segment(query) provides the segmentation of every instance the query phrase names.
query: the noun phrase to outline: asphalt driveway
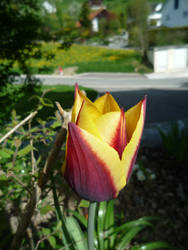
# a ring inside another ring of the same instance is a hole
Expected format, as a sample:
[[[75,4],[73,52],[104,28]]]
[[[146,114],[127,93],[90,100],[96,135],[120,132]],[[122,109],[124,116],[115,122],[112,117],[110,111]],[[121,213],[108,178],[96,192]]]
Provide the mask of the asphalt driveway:
[[[142,89],[138,90],[134,90],[122,91],[112,92],[112,94],[119,104],[122,107],[126,110],[138,102],[147,94],[147,105],[146,120],[146,124],[157,122],[163,122],[181,120],[188,119],[188,90],[183,89]]]

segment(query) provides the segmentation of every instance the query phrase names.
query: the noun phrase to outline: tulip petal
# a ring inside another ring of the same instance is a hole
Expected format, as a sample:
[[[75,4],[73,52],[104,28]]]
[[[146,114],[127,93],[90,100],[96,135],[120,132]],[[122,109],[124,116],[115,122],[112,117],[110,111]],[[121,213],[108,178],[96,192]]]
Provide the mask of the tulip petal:
[[[116,150],[118,153],[121,160],[122,152],[123,152],[126,145],[126,135],[125,116],[123,109],[121,112],[112,112],[106,113],[98,118],[96,121],[96,125],[101,136],[103,140]]]
[[[115,198],[118,194],[121,189],[125,186],[126,182],[125,173],[124,168],[120,167],[121,163],[117,152],[107,144],[101,141],[97,138],[86,131],[80,128],[73,123],[69,123],[69,132],[67,144],[66,160],[64,173],[65,177],[69,183],[72,188],[82,197],[88,200],[93,201],[100,201],[109,200]]]
[[[108,112],[116,111],[120,111],[120,110],[119,106],[115,100],[109,92],[106,93],[106,94],[98,98],[94,103],[94,104],[101,113],[104,114]]]
[[[122,156],[122,163],[125,167],[126,181],[129,179],[132,171],[133,165],[134,165],[142,135],[144,126],[146,107],[146,95],[145,98],[132,108],[125,113],[126,121],[127,136],[129,140],[127,146],[126,146]]]
[[[72,110],[72,118],[71,120],[72,122],[76,122],[77,118],[78,115],[83,102],[84,101],[91,104],[93,103],[79,90],[78,85],[78,84],[75,85],[75,89],[74,104]]]
[[[136,128],[137,124],[138,120],[139,122],[141,110],[142,109],[142,105],[146,106],[146,96],[144,99],[131,108],[125,112],[126,122],[127,139],[128,141],[129,142],[132,136],[132,135]]]
[[[92,134],[100,139],[102,139],[98,130],[96,126],[95,120],[96,122],[97,118],[101,116],[101,114],[93,104],[89,104],[84,101],[80,109],[80,111],[77,117],[76,125],[83,129]]]

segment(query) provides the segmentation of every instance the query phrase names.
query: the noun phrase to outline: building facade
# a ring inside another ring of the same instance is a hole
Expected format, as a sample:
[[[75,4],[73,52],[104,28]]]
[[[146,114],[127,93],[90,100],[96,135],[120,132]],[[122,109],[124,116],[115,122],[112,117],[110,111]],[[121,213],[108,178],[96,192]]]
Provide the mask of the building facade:
[[[179,27],[188,26],[188,0],[166,0],[162,9],[162,25],[168,27]]]

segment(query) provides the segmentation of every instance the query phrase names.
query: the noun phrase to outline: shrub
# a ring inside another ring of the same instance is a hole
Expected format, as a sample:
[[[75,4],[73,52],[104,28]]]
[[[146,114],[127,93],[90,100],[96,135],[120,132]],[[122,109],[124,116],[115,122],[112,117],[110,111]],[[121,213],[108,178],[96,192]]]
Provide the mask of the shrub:
[[[149,45],[152,46],[157,46],[172,45],[176,45],[187,44],[188,42],[188,35],[187,37],[188,31],[188,27],[169,28],[165,27],[161,27],[156,29],[151,29],[148,31],[148,35]]]

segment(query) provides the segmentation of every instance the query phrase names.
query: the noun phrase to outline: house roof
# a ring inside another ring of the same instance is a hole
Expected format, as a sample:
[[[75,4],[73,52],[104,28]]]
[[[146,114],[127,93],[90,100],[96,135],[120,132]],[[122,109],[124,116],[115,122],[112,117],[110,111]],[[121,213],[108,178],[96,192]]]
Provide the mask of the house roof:
[[[98,10],[94,12],[93,12],[89,15],[89,19],[92,20],[96,17],[100,16],[102,14],[106,14],[107,18],[109,19],[113,19],[117,18],[115,14],[109,11],[104,8],[102,8]]]
[[[91,13],[90,12],[89,18],[91,21],[95,18],[99,17],[103,15],[105,15],[107,19],[112,20],[112,19],[116,19],[117,17],[115,14],[109,11],[104,8],[102,8],[98,9],[98,10]],[[76,27],[79,28],[81,27],[81,25],[80,21],[77,21],[76,23]]]

